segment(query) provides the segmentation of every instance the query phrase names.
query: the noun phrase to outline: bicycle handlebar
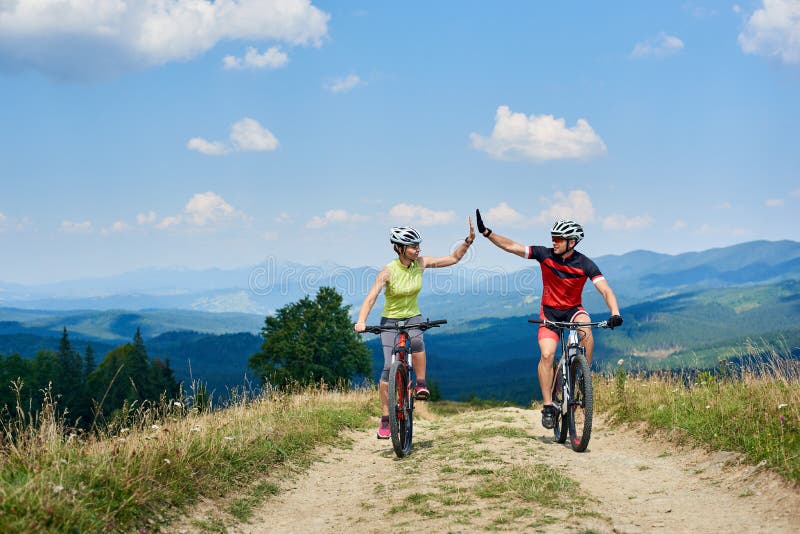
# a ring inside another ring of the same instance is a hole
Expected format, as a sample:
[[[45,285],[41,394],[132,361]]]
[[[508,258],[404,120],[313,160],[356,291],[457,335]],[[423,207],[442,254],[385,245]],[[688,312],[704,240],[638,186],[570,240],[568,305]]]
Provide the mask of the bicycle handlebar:
[[[428,320],[421,323],[413,324],[403,324],[402,326],[396,325],[378,325],[366,326],[364,332],[367,332],[375,334],[379,334],[384,331],[397,331],[413,329],[417,329],[424,331],[430,328],[437,327],[448,322],[445,320],[436,320],[432,321]]]
[[[607,320],[596,322],[579,322],[557,321],[544,320],[540,319],[529,318],[527,322],[534,323],[543,324],[546,326],[551,326],[562,329],[570,329],[582,327],[599,328],[608,328],[612,329],[614,328],[609,326]]]

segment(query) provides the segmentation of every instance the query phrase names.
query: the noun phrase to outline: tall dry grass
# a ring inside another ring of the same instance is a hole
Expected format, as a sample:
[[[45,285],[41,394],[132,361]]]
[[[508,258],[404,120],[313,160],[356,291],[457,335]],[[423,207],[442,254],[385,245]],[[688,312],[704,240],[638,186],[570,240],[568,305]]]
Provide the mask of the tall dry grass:
[[[194,502],[201,496],[216,497],[246,485],[286,460],[302,461],[316,445],[333,442],[342,429],[362,427],[378,410],[375,392],[368,389],[344,392],[320,388],[308,388],[288,393],[269,391],[257,396],[239,395],[225,408],[210,413],[187,408],[186,398],[128,407],[104,429],[86,434],[70,430],[57,415],[55,400],[47,395],[43,410],[34,416],[18,405],[14,421],[3,425],[0,440],[0,532],[111,532],[151,531],[168,519],[168,513]]]
[[[750,345],[744,349],[757,356],[745,357],[736,365],[723,361],[715,372],[652,373],[644,374],[629,372],[622,363],[614,374],[595,377],[595,402],[598,410],[610,413],[613,420],[620,422],[645,421],[653,428],[669,431],[673,439],[718,450],[740,451],[753,463],[768,466],[793,481],[800,482],[800,362],[790,358],[786,348],[765,343],[759,346]]]

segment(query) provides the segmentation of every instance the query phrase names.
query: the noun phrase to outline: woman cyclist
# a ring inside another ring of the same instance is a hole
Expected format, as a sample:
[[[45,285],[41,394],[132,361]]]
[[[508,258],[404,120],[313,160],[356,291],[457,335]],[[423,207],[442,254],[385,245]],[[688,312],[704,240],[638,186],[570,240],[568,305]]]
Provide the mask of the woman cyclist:
[[[422,272],[427,268],[438,268],[452,266],[461,260],[475,239],[475,234],[471,218],[469,218],[469,235],[450,255],[440,257],[420,256],[421,235],[413,227],[395,227],[391,229],[390,242],[398,257],[383,268],[378,274],[375,282],[364,299],[354,328],[356,332],[365,332],[367,318],[381,290],[385,288],[385,302],[380,325],[394,325],[399,321],[405,321],[411,325],[422,322],[422,316],[417,303],[417,298],[422,286]],[[386,439],[390,438],[388,395],[388,380],[395,335],[391,332],[382,332],[381,339],[384,355],[384,365],[379,384],[379,395],[382,407],[382,416],[377,435],[378,439]],[[430,394],[425,382],[426,370],[426,357],[422,331],[413,327],[409,329],[413,359],[412,363],[417,375],[416,399],[427,400]]]

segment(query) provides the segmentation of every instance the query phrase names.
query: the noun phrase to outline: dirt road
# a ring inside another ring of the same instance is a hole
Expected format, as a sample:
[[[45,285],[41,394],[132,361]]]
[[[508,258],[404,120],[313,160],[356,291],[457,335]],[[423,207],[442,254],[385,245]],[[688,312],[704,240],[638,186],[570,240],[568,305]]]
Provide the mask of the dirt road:
[[[174,529],[178,532],[203,531],[198,525],[216,524],[220,530],[243,533],[304,533],[393,531],[398,532],[480,532],[490,530],[512,532],[748,532],[797,532],[800,527],[800,489],[789,486],[765,470],[741,465],[733,453],[708,454],[697,450],[680,450],[661,441],[643,439],[635,430],[610,427],[597,419],[588,450],[581,455],[551,441],[552,432],[540,427],[538,411],[502,408],[438,418],[421,409],[417,415],[413,455],[398,461],[388,442],[375,440],[374,431],[350,432],[346,448],[321,451],[320,459],[302,474],[284,477],[279,494],[261,504],[247,523],[238,523],[221,511],[225,507],[208,505]]]

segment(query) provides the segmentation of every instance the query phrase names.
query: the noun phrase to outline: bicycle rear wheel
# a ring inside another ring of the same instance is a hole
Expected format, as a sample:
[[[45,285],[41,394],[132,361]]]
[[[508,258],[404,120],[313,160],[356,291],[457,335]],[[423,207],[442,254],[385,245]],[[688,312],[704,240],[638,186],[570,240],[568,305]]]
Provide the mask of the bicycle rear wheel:
[[[591,435],[593,411],[593,391],[590,367],[582,352],[573,358],[569,370],[571,380],[573,387],[573,398],[568,405],[570,443],[573,450],[577,452],[582,452],[587,448]]]
[[[395,361],[390,368],[389,381],[389,420],[392,444],[397,457],[402,458],[410,454],[412,446],[413,424],[413,397],[410,393],[409,374],[408,368],[403,362]]]
[[[564,400],[563,388],[564,382],[564,377],[561,371],[561,366],[557,365],[554,369],[554,374],[555,378],[553,384],[552,397],[552,401],[557,410],[555,418],[555,424],[553,428],[554,436],[554,441],[558,443],[565,443],[568,433],[568,424],[569,412],[564,412],[562,418],[562,408]]]

